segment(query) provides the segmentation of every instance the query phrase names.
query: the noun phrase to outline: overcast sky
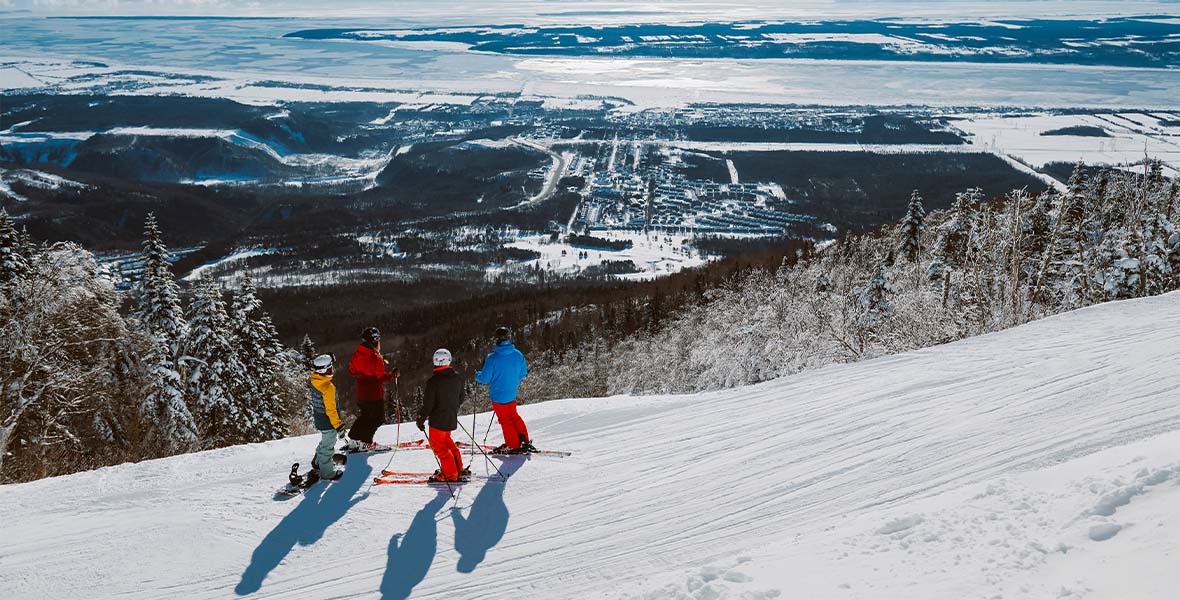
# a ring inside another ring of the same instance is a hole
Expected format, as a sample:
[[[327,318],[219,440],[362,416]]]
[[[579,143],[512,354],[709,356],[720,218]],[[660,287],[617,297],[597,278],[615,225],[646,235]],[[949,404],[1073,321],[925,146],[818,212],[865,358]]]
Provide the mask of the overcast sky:
[[[433,12],[446,15],[459,3],[479,13],[506,16],[548,12],[597,10],[710,13],[726,15],[726,5],[736,5],[746,9],[763,6],[768,15],[781,16],[797,13],[801,16],[813,16],[827,12],[841,16],[858,13],[875,16],[891,12],[949,16],[1052,16],[1064,14],[1093,15],[1113,14],[1180,13],[1180,0],[986,0],[692,0],[634,1],[542,0],[167,0],[0,0],[0,10],[30,12],[41,15],[126,15],[263,16],[425,16]]]

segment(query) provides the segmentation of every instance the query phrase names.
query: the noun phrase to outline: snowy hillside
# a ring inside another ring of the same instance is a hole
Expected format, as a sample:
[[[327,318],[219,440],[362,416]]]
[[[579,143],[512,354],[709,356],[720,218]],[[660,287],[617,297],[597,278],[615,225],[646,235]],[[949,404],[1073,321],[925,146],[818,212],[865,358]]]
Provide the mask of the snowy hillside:
[[[278,503],[270,497],[293,460],[307,461],[315,445],[312,437],[243,446],[0,488],[0,579],[4,598],[353,598],[648,598],[747,598],[892,599],[1025,598],[1160,599],[1177,597],[1180,526],[1180,294],[1103,305],[959,343],[853,365],[831,367],[755,386],[705,395],[554,401],[522,409],[539,447],[575,451],[573,458],[496,459],[508,482],[471,482],[452,500],[444,488],[368,485],[391,458],[396,469],[431,470],[433,457],[420,449],[353,459],[342,482],[320,484],[305,496]],[[393,441],[395,428],[385,426],[377,440]],[[412,425],[400,428],[403,440],[418,437]],[[479,415],[476,428],[481,438],[489,416]],[[478,457],[473,470],[485,474],[487,462]]]

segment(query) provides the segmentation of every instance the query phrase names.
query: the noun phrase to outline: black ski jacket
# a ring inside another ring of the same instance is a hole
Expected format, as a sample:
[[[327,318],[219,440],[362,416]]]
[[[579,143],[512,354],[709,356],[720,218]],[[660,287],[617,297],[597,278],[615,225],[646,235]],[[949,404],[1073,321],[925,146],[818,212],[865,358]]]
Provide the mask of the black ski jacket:
[[[428,419],[431,428],[446,431],[454,431],[457,427],[459,410],[464,396],[464,380],[452,367],[440,371],[436,371],[426,383],[423,398],[423,402],[418,415],[418,420]]]

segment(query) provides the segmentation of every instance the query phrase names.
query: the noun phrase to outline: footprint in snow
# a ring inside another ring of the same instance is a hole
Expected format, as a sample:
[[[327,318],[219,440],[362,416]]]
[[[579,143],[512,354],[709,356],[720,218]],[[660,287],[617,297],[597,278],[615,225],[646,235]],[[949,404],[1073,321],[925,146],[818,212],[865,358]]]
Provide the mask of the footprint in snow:
[[[1092,541],[1099,542],[1109,540],[1118,534],[1122,530],[1123,526],[1119,524],[1111,523],[1100,523],[1090,527],[1088,535]]]
[[[922,523],[924,519],[922,515],[912,515],[905,517],[899,518],[889,521],[877,530],[877,533],[881,535],[890,535],[909,530]]]

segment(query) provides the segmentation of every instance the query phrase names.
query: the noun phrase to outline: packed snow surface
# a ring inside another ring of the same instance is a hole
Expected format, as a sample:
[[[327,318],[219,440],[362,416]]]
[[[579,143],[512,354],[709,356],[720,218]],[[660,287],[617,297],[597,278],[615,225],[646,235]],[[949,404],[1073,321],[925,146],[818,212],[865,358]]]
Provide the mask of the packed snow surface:
[[[351,458],[344,478],[282,503],[271,498],[293,460],[308,461],[316,439],[304,437],[128,465],[0,488],[0,521],[5,524],[0,566],[5,598],[405,598],[745,598],[872,599],[1024,598],[1175,599],[1180,543],[1180,374],[1180,293],[1103,305],[962,342],[851,365],[833,366],[751,387],[692,396],[618,397],[547,402],[521,409],[539,447],[574,451],[573,458],[491,459],[508,478],[504,483],[476,481],[456,492],[409,486],[369,486],[369,480],[388,463],[401,470],[432,470],[434,459],[423,449]],[[478,455],[473,462],[477,475],[496,472]],[[396,428],[386,425],[377,439],[393,442]],[[481,436],[489,417],[479,414],[473,427]],[[401,426],[401,439],[418,437],[412,426]]]
[[[1043,114],[1024,116],[973,115],[956,122],[954,126],[970,136],[970,143],[974,149],[992,152],[1002,157],[1010,157],[1037,169],[1054,162],[1085,162],[1091,165],[1121,166],[1141,163],[1146,155],[1163,161],[1167,176],[1174,177],[1180,173],[1180,122],[1180,118],[1173,112],[1122,113],[1069,115]],[[1097,136],[1070,134],[1080,129],[1102,134]]]

